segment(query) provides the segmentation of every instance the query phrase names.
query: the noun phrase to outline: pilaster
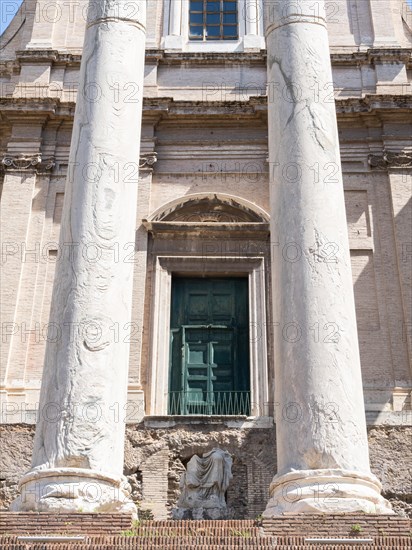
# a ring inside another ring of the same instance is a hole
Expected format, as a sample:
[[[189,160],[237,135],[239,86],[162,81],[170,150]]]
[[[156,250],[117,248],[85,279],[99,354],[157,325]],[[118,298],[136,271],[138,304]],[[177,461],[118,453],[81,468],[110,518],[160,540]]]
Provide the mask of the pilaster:
[[[11,139],[8,144],[7,151],[1,159],[1,168],[5,172],[4,177],[1,202],[2,268],[1,303],[2,342],[1,351],[1,363],[2,371],[0,383],[5,389],[8,380],[14,379],[13,385],[21,389],[24,385],[23,378],[18,362],[13,359],[13,366],[10,361],[12,350],[21,340],[22,319],[18,319],[18,303],[23,294],[27,294],[25,287],[25,274],[27,267],[26,260],[32,255],[28,245],[30,238],[29,230],[32,214],[32,205],[39,170],[45,167],[45,163],[40,152],[41,148],[41,140],[44,117],[32,118],[29,127],[26,120],[10,117],[10,122],[13,126]]]
[[[369,0],[373,29],[374,39],[373,43],[375,47],[392,46],[399,46],[398,41],[396,37],[393,16],[394,5],[400,3],[396,0],[388,0],[384,2],[380,0]]]
[[[150,198],[153,174],[157,159],[157,153],[153,150],[155,146],[154,125],[144,124],[142,130],[142,143],[139,167],[139,200],[136,206],[136,218],[138,222],[136,229],[134,259],[132,319],[130,326],[130,362],[128,392],[128,422],[140,422],[145,414],[145,397],[142,385],[141,370],[143,347],[144,305],[146,301],[147,265],[148,247],[148,234],[146,229],[140,221],[146,217],[150,209]]]

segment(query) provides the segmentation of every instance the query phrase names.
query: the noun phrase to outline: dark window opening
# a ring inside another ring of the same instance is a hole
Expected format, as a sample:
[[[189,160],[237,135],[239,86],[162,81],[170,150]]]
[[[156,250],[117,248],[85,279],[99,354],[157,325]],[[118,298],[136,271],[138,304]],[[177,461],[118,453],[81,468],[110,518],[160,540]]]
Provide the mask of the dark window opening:
[[[237,0],[190,0],[189,11],[189,36],[190,40],[206,41],[215,40],[238,40],[238,11]]]

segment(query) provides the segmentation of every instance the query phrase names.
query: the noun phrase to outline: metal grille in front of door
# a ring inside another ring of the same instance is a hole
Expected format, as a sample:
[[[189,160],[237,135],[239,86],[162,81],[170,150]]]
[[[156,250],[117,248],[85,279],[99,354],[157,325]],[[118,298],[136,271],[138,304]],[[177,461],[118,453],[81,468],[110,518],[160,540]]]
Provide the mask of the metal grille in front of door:
[[[181,329],[182,347],[181,391],[173,391],[169,393],[169,414],[182,415],[248,415],[250,410],[250,391],[236,391],[234,384],[234,367],[237,362],[236,354],[238,333],[236,328],[222,325],[183,325]]]

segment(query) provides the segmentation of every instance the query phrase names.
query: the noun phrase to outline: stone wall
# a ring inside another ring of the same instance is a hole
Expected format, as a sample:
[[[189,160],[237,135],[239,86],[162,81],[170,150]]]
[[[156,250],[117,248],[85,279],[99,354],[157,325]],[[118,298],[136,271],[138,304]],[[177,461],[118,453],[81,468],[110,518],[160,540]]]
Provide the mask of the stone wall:
[[[142,424],[128,426],[125,447],[125,474],[131,483],[133,498],[140,506],[144,517],[167,518],[178,497],[180,476],[188,460],[195,454],[201,454],[217,446],[228,450],[233,457],[233,478],[227,494],[227,501],[232,517],[253,519],[261,513],[266,504],[269,484],[276,469],[276,445],[274,428],[254,428],[242,429],[229,427],[222,422],[210,423],[203,422],[196,424],[182,424],[167,428],[149,428]],[[385,497],[389,499],[398,513],[412,517],[412,445],[412,427],[380,427],[369,428],[369,442],[372,470],[382,480]],[[0,425],[0,508],[5,510],[16,495],[18,479],[29,468],[34,434],[34,425]]]

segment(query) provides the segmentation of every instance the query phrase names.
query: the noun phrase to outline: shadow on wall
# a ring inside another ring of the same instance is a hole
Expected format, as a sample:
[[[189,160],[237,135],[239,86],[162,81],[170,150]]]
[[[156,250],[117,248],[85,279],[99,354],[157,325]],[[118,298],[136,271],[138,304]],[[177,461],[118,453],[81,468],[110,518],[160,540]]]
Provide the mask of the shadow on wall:
[[[378,390],[373,405],[380,405],[380,411],[388,410],[388,406],[392,406],[393,389],[401,384],[412,386],[412,379],[407,349],[412,337],[412,237],[407,241],[412,225],[412,199],[407,200],[403,207],[399,207],[398,212],[383,212],[384,204],[390,204],[391,199],[389,196],[372,204],[368,200],[367,209],[375,208],[373,218],[375,227],[371,226],[367,231],[375,245],[373,249],[359,249],[351,251],[353,279],[363,381],[365,389],[365,395],[368,400],[368,389],[375,387],[378,381]],[[378,225],[384,217],[394,216],[394,225],[388,227],[384,240],[379,234]],[[358,220],[353,208],[349,209],[347,203],[347,215],[350,229],[356,226],[363,212],[358,213]],[[410,195],[406,183],[391,196],[401,199]],[[382,185],[379,193],[385,193]]]

